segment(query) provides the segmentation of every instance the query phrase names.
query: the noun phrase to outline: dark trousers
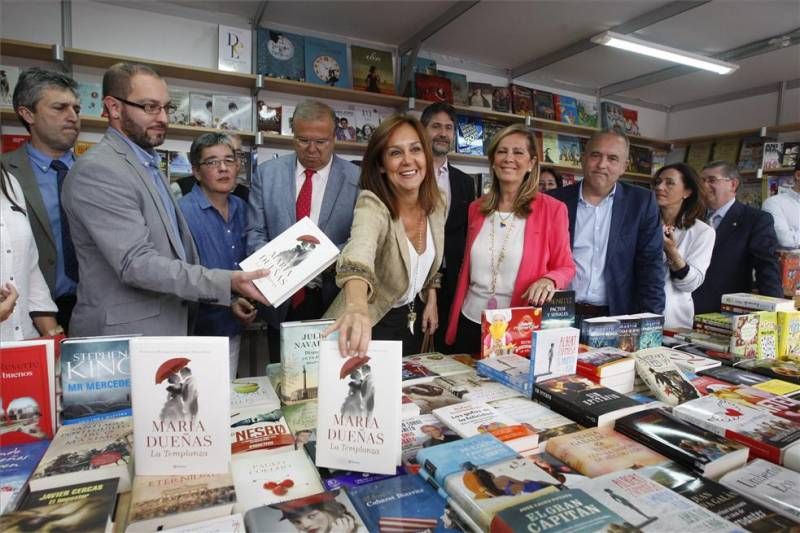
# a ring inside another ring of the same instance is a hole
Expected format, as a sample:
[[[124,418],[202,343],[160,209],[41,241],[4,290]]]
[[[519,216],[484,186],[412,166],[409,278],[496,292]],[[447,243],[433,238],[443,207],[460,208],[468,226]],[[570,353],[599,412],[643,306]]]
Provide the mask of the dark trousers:
[[[435,347],[436,351],[444,353],[460,353],[452,351],[451,347],[446,345],[444,341],[451,311],[453,297],[455,287],[450,287],[445,276],[445,269],[441,269],[442,277],[441,286],[437,291],[437,305],[439,326],[434,335]]]
[[[413,335],[408,328],[408,316],[409,310],[408,306],[390,309],[387,313],[372,329],[372,340],[400,340],[403,344],[403,356],[411,355],[419,353],[422,341],[422,334],[421,329],[424,304],[418,296],[415,301],[414,308],[417,315]]]
[[[463,314],[459,313],[459,318],[458,327],[455,340],[453,344],[447,347],[448,353],[455,354],[469,354],[474,357],[481,352],[482,340],[481,325],[472,321],[464,316]]]
[[[69,324],[74,307],[76,303],[76,295],[65,295],[54,300],[58,309],[56,316],[57,323],[63,327],[66,334],[69,334]]]
[[[301,304],[297,307],[293,308],[291,302],[288,303],[289,309],[284,322],[306,320],[315,320],[320,318],[328,307],[323,305],[322,292],[320,289],[306,289],[305,298]],[[280,330],[270,325],[267,332],[267,340],[269,352],[269,359],[270,363],[277,363],[281,361],[280,352]]]

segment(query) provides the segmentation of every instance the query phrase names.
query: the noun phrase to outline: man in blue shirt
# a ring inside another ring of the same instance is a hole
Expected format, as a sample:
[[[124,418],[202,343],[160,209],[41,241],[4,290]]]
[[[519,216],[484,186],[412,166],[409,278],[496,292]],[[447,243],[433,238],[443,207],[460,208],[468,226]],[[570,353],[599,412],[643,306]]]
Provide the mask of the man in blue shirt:
[[[200,264],[207,268],[238,270],[240,261],[246,257],[246,239],[247,207],[242,199],[231,194],[236,186],[236,176],[238,167],[235,140],[225,133],[206,133],[195,139],[190,150],[189,157],[196,182],[192,190],[179,201],[179,206],[189,227],[200,257]],[[230,364],[231,380],[235,377],[239,354],[241,322],[250,323],[256,317],[255,307],[242,297],[232,303],[231,308],[200,303],[194,334],[206,336],[228,336],[230,340]]]
[[[26,199],[26,208],[39,254],[39,265],[58,309],[57,323],[67,329],[76,299],[77,261],[68,225],[61,205],[60,194],[65,176],[76,160],[72,150],[80,131],[80,105],[76,82],[65,74],[32,67],[21,72],[13,96],[13,106],[20,121],[30,133],[30,142],[3,157],[9,171],[18,179]]]

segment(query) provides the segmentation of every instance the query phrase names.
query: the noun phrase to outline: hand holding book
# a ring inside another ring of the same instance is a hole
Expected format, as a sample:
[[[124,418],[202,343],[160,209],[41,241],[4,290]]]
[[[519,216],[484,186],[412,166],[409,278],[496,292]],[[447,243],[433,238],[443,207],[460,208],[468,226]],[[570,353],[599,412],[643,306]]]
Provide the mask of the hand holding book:
[[[234,271],[231,276],[231,287],[232,291],[249,299],[255,300],[265,305],[270,306],[271,304],[263,294],[256,287],[253,283],[253,280],[264,278],[269,275],[269,270],[261,269],[249,272],[239,271]]]
[[[557,289],[555,283],[551,278],[543,277],[531,284],[531,285],[522,296],[523,300],[528,301],[531,305],[540,306],[547,302],[551,301]]]

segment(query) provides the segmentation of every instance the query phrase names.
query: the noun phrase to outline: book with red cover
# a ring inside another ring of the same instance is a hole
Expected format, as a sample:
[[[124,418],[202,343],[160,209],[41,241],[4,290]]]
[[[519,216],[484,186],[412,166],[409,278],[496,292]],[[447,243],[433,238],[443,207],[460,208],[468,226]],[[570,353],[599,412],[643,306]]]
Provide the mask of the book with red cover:
[[[9,343],[3,343],[0,349],[0,413],[2,413],[2,430],[0,430],[0,446],[16,445],[52,439],[55,431],[55,399],[54,348],[52,339]]]
[[[515,308],[497,309],[486,310],[483,314],[481,323],[482,345],[482,358],[495,357],[501,355],[513,354],[528,358],[530,357],[531,343],[531,331],[540,329],[542,320],[542,309],[531,307],[519,307]]]
[[[417,73],[415,76],[415,81],[416,97],[422,100],[434,102],[447,102],[452,104],[453,100],[451,81],[447,78],[425,74]]]
[[[512,103],[512,112],[515,114],[524,116],[529,115],[533,116],[533,93],[531,89],[520,85],[512,84],[510,88]]]

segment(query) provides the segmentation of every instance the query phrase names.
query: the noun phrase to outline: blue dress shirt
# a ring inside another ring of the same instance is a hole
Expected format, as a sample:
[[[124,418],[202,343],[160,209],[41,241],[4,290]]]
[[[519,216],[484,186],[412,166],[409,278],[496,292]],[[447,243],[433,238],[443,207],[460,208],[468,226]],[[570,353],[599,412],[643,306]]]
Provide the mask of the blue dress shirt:
[[[737,198],[734,197],[727,202],[718,209],[716,210],[709,210],[707,220],[714,230],[717,230],[721,222],[725,217],[728,212]],[[714,218],[718,216],[717,222],[714,222]]]
[[[210,202],[197,183],[192,190],[179,200],[179,205],[193,236],[200,258],[200,263],[203,267],[230,270],[239,270],[239,262],[245,258],[246,246],[246,205],[242,199],[232,194],[228,196],[228,219],[227,223]],[[195,333],[199,335],[224,336],[233,336],[240,333],[241,327],[228,307],[205,304],[200,304]]]
[[[599,306],[608,305],[604,273],[613,207],[613,201],[616,190],[616,184],[609,194],[596,207],[583,199],[583,188],[581,183],[579,190],[579,197],[577,206],[573,245],[573,258],[576,265],[576,274],[572,284],[575,295],[576,302],[586,303]]]
[[[51,166],[53,158],[44,154],[27,142],[26,149],[48,217],[57,253],[56,270],[56,284],[54,298],[75,294],[77,285],[66,273],[65,269],[60,210],[60,203],[58,195],[57,173]],[[57,159],[70,168],[75,163],[75,157],[71,149]]]

